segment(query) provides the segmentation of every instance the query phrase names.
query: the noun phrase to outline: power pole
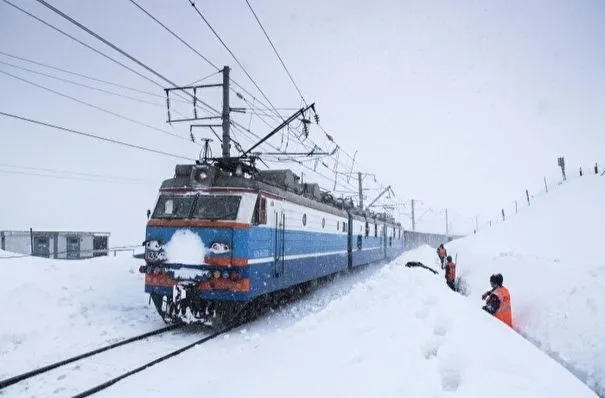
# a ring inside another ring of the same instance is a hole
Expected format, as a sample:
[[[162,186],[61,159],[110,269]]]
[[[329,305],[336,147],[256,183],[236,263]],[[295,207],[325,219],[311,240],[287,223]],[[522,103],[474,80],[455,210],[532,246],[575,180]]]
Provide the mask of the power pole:
[[[361,210],[363,210],[364,209],[363,204],[363,197],[362,174],[361,172],[358,172],[358,176],[359,194],[359,205]]]
[[[412,231],[415,231],[415,200],[413,199],[411,199],[411,208],[412,226]]]
[[[222,86],[223,90],[223,100],[222,117],[221,115],[222,123],[222,128],[223,132],[222,139],[222,155],[224,159],[230,158],[230,115],[229,92],[229,82],[230,84],[229,76],[230,68],[225,65],[222,71],[223,75],[223,82]]]

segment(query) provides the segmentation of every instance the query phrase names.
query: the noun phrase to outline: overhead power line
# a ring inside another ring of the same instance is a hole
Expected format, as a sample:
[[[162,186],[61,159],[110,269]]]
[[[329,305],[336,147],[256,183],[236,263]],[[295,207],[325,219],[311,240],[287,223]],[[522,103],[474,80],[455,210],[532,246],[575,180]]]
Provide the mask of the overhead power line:
[[[268,41],[279,60],[284,69],[288,75],[291,81],[295,87],[303,102],[307,107],[307,103],[301,91],[284,62],[261,22],[256,13],[251,5],[249,0],[245,0],[249,8]]]
[[[32,172],[15,170],[4,170],[0,169],[0,173],[10,174],[25,175],[39,177],[54,179],[69,180],[73,180],[93,182],[114,183],[128,185],[137,184],[141,184],[141,182],[135,181],[129,181],[106,179],[98,179],[65,175],[58,175],[44,174]]]
[[[34,124],[53,128],[58,130],[99,140],[116,144],[122,146],[141,150],[166,156],[190,161],[194,161],[195,159],[190,158],[166,152],[153,149],[108,138],[60,126],[36,120],[13,114],[0,111],[0,115],[28,122]]]
[[[25,10],[19,7],[8,0],[1,0],[25,14],[26,14],[45,25],[62,34],[71,39],[84,46],[107,59],[119,65],[144,79],[159,87],[163,88],[163,86],[157,82],[110,56],[93,47],[60,29],[36,16]]]
[[[38,2],[78,27],[121,54],[153,74],[169,84],[173,87],[178,87],[178,85],[166,77],[144,63],[120,48],[85,26],[50,4],[43,0],[37,0]],[[197,101],[219,115],[221,113],[202,100],[198,98]],[[192,98],[195,98],[191,93],[185,93]]]
[[[63,97],[70,99],[74,101],[92,108],[106,113],[121,119],[126,120],[131,122],[156,131],[165,134],[184,140],[189,141],[189,139],[174,133],[169,132],[128,117],[120,114],[87,102],[36,83],[2,70],[0,70],[0,73],[7,75],[13,78],[37,87]]]
[[[190,3],[202,19],[226,50],[230,53],[232,57],[235,61],[240,67],[253,84],[273,109],[275,110],[275,106],[271,102],[263,91],[241,63],[239,60],[208,21],[197,7],[194,0],[189,0]],[[36,0],[39,1],[44,1],[42,0]]]
[[[24,67],[6,62],[0,61],[0,64],[6,65],[10,67],[24,71],[43,76],[56,80],[68,83],[74,85],[112,95],[131,100],[137,102],[155,106],[164,108],[164,104],[152,102],[122,94],[81,83],[68,79],[63,78],[56,76],[51,75],[46,73],[37,71]]]
[[[115,180],[120,180],[124,182],[140,183],[143,182],[151,182],[149,181],[140,179],[124,177],[113,176],[101,174],[78,172],[65,170],[61,170],[49,168],[45,168],[29,166],[18,165],[5,163],[0,163],[0,167],[19,169],[38,171],[78,176],[87,177],[108,179]]]
[[[89,75],[84,74],[68,70],[54,66],[11,54],[4,52],[0,51],[0,54],[11,58],[16,59],[51,69],[65,73],[91,80],[106,84],[140,93],[159,98],[165,99],[165,95],[158,94],[151,92],[131,87],[113,82],[93,77]]]

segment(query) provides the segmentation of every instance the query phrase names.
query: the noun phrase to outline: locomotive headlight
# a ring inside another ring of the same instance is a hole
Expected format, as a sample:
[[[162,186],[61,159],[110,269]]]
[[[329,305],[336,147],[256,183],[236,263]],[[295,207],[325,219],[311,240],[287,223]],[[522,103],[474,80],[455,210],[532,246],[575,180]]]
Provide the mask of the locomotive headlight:
[[[221,276],[221,272],[217,270],[215,270],[212,275],[213,275],[214,280],[215,279],[219,279]]]
[[[211,245],[210,250],[215,254],[221,254],[226,253],[230,251],[230,247],[226,244],[221,242],[215,242]]]
[[[161,243],[157,240],[149,240],[145,242],[145,248],[152,251],[159,251],[161,247]]]
[[[198,174],[198,180],[201,181],[205,180],[208,176],[208,173],[207,175],[206,171],[201,170]]]
[[[222,275],[223,279],[228,279],[229,277],[229,272],[227,271],[223,271]]]

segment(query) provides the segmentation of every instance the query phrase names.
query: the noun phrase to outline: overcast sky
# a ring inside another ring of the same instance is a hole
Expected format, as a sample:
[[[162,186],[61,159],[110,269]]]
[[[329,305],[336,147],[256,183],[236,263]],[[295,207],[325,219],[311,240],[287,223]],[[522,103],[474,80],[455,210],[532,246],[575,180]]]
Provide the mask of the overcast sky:
[[[605,3],[597,0],[557,1],[320,1],[250,0],[307,101],[316,103],[323,126],[350,156],[358,151],[355,169],[377,174],[380,183],[391,184],[400,201],[421,200],[418,211],[425,215],[417,227],[443,233],[443,208],[449,208],[453,232],[467,232],[477,215],[481,224],[523,195],[526,187],[535,192],[543,187],[543,177],[558,178],[557,156],[565,155],[570,175],[581,165],[587,170],[598,160],[605,168]],[[144,239],[145,210],[153,206],[161,180],[170,177],[178,160],[72,135],[0,116],[0,187],[0,229],[87,229],[111,231],[110,244],[135,244]],[[54,0],[52,4],[172,80],[183,85],[212,74],[216,70],[168,34],[127,0],[81,1]],[[0,73],[0,110],[192,158],[196,158],[201,147],[99,111]],[[0,1],[0,51],[162,95],[163,90]],[[244,0],[196,1],[199,8],[276,107],[297,108],[302,102],[277,59]],[[155,106],[101,93],[0,64],[1,70],[183,137],[188,135],[188,124],[167,125],[164,99],[129,91],[72,76],[0,55],[2,61],[154,102]],[[139,0],[143,6],[218,66],[232,66],[231,77],[259,98],[263,98],[186,0],[161,1]],[[10,0],[144,74],[151,75],[36,2]],[[51,173],[10,167],[6,164],[127,178],[135,181],[106,182],[44,177],[6,172]],[[204,99],[220,110],[219,92],[210,90]],[[271,129],[255,119],[250,127],[261,136]],[[326,144],[323,132],[312,125],[310,139]],[[320,180],[305,169],[305,180],[317,179],[325,188],[333,188],[333,181]],[[243,126],[249,124],[249,115],[233,115]],[[351,162],[341,153],[339,171]],[[239,133],[238,137],[246,148],[253,142]],[[316,169],[328,177],[332,172],[321,165]],[[219,74],[203,82],[220,82]],[[246,106],[233,96],[233,106]],[[270,142],[280,147],[280,135]],[[368,191],[368,201],[378,192]],[[285,162],[274,167],[292,167]]]

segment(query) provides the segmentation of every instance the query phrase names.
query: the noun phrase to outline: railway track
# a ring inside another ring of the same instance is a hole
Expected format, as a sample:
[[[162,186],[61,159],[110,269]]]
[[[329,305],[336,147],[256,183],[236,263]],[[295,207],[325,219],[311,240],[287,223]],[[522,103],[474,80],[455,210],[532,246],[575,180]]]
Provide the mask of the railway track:
[[[45,366],[0,381],[0,396],[38,396],[42,397],[53,396],[67,396],[77,398],[88,397],[109,387],[122,380],[161,362],[165,361],[194,347],[209,341],[246,323],[246,320],[233,324],[218,331],[200,337],[197,333],[168,334],[176,339],[165,338],[168,332],[184,329],[183,325],[173,325],[127,339]],[[158,339],[157,345],[152,343],[153,339]]]

